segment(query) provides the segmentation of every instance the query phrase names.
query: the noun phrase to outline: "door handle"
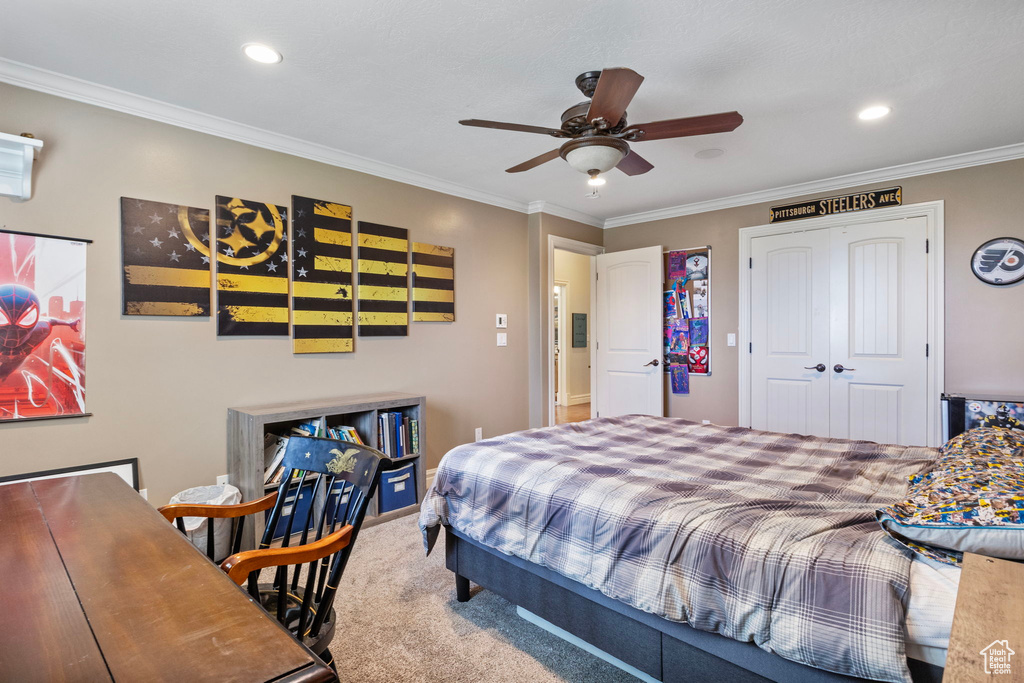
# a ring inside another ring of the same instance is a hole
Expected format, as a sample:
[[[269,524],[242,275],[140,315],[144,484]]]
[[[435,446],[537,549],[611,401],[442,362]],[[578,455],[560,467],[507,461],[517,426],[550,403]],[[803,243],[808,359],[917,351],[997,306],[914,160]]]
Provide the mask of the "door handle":
[[[824,363],[820,363],[814,366],[805,366],[804,370],[805,369],[810,369],[815,370],[821,373],[825,372],[827,368]]]
[[[660,364],[658,359],[655,359],[645,364],[644,365],[643,367],[652,366],[656,367]]]
[[[833,368],[834,372],[839,373],[846,371],[855,371],[855,368],[847,368],[840,364],[836,364]]]

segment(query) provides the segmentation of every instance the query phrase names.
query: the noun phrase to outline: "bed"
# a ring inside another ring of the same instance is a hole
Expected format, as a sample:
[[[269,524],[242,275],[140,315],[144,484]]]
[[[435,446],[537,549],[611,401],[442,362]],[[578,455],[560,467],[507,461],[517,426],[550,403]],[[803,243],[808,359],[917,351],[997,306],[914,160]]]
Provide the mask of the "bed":
[[[880,681],[941,681],[942,650],[947,643],[958,569],[928,564],[881,532],[874,510],[905,495],[907,478],[936,459],[935,449],[805,437],[634,415],[526,431],[461,446],[446,454],[424,499],[420,520],[428,553],[444,527],[447,565],[455,574],[459,601],[468,599],[471,580],[657,680]]]

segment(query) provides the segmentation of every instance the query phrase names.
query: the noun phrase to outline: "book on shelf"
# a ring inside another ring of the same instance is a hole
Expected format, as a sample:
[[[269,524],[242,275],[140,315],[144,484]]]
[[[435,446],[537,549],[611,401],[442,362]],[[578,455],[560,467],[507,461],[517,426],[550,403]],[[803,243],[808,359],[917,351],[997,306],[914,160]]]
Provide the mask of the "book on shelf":
[[[402,413],[397,412],[382,412],[378,414],[377,449],[389,457],[396,459],[418,454],[419,448],[418,420]]]
[[[291,428],[291,433],[297,435],[303,436],[318,437],[326,436],[326,417],[320,417],[303,422],[298,425]]]
[[[338,426],[327,429],[327,435],[331,438],[355,443],[365,445],[365,443],[354,427],[346,426]]]
[[[264,461],[266,465],[263,480],[265,484],[270,482],[282,462],[287,445],[288,437],[267,433],[265,437]]]

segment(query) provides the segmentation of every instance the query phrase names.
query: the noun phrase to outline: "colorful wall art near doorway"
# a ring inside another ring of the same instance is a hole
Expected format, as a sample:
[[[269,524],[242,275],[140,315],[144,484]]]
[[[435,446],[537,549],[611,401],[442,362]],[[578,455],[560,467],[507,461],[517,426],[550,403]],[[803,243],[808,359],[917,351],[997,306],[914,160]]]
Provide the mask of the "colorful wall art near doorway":
[[[711,268],[710,257],[711,249],[709,245],[685,250],[673,250],[666,252],[668,280],[665,284],[665,350],[664,365],[666,373],[673,373],[673,387],[679,388],[683,386],[682,371],[671,366],[684,366],[686,370],[686,385],[688,393],[689,375],[710,375],[711,304],[710,299]]]
[[[86,241],[6,231],[0,231],[0,421],[80,416],[85,414]]]

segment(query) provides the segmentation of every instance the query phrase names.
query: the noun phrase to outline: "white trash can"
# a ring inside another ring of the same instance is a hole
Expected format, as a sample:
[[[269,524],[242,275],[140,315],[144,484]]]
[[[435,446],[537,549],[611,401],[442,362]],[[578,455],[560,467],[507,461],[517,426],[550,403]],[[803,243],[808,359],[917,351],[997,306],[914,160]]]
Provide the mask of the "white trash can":
[[[241,492],[229,483],[189,488],[175,495],[170,499],[169,504],[190,504],[233,505],[241,502]],[[207,551],[208,536],[207,531],[208,519],[204,517],[184,517],[183,521],[187,538],[205,555]],[[225,559],[230,553],[232,519],[215,519],[214,530],[215,558],[218,561]]]

